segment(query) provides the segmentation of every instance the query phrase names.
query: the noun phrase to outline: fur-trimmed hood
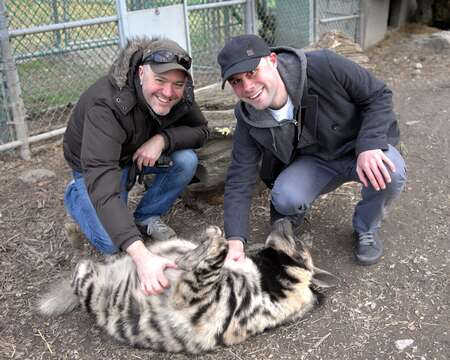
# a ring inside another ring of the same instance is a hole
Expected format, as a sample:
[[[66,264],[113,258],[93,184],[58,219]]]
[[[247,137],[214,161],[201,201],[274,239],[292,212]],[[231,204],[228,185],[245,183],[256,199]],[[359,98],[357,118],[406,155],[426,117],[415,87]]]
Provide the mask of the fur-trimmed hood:
[[[131,87],[133,86],[133,79],[141,62],[144,52],[151,50],[156,42],[162,38],[154,37],[151,38],[143,36],[144,37],[137,37],[129,39],[125,48],[122,49],[110,69],[109,74],[111,81],[120,89],[124,88],[127,85]],[[193,84],[192,79],[189,77],[185,90],[184,98],[190,104],[194,101]]]

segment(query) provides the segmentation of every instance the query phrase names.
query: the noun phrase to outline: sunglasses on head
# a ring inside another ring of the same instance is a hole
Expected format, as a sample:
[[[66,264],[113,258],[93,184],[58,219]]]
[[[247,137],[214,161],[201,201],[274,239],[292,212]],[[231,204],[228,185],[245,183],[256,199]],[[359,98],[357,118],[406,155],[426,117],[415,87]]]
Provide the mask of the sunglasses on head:
[[[164,50],[152,52],[145,56],[142,62],[143,64],[148,63],[157,63],[155,64],[171,63],[175,62],[183,67],[187,70],[189,70],[191,66],[192,60],[190,56],[186,55],[182,55],[176,54],[170,51]]]

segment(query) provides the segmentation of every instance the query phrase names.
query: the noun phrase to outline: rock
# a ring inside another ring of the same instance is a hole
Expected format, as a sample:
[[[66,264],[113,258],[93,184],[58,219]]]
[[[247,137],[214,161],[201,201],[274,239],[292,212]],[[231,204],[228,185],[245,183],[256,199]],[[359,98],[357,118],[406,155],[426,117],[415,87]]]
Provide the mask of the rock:
[[[402,351],[413,344],[414,342],[414,340],[412,339],[403,339],[395,341],[395,345],[398,350]]]
[[[416,40],[416,44],[430,49],[437,53],[450,53],[450,31],[442,31],[431,34],[433,35],[425,38],[421,38]]]
[[[219,205],[223,204],[223,196],[226,172],[229,166],[232,143],[232,137],[211,138],[206,145],[197,151],[199,163],[196,175],[198,182],[189,185],[183,195],[182,199],[186,206],[196,210],[203,211],[207,204],[212,205]]]
[[[412,75],[415,76],[417,76],[421,74],[421,70],[419,69],[415,69],[412,71]]]
[[[405,125],[410,126],[420,123],[420,121],[409,121],[405,123]]]
[[[35,183],[42,180],[46,178],[51,178],[56,176],[56,175],[53,171],[46,169],[32,169],[26,171],[20,175],[19,175],[18,179],[26,183]]]
[[[417,69],[422,69],[423,67],[424,66],[420,63],[416,63],[415,65],[414,63],[414,68]]]

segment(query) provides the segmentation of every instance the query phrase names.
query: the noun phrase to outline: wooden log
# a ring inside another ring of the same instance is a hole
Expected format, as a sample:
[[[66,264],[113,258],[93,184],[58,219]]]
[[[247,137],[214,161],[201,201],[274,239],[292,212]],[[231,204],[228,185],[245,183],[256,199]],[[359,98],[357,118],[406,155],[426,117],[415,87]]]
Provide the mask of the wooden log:
[[[196,151],[199,159],[199,164],[196,175],[198,182],[189,185],[182,196],[182,200],[186,206],[195,210],[202,211],[209,205],[219,205],[223,203],[223,196],[226,173],[229,165],[232,143],[232,137],[224,137],[211,140],[202,148]]]
[[[234,93],[227,83],[224,90],[221,89],[221,83],[217,83],[212,85],[199,89],[195,91],[195,97],[196,101],[199,105],[202,110],[226,110],[233,109],[238,100]]]
[[[230,109],[230,110],[205,111],[202,112],[208,121],[208,126],[210,130],[213,135],[219,134],[224,135],[232,135],[233,132],[236,125],[236,120],[234,114],[234,110]]]

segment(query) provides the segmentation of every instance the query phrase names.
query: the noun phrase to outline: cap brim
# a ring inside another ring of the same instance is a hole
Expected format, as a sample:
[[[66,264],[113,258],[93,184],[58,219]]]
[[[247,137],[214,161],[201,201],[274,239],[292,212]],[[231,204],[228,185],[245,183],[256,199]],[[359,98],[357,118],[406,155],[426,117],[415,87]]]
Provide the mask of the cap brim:
[[[181,65],[177,63],[172,62],[170,63],[157,63],[159,64],[153,63],[148,63],[154,73],[161,74],[168,71],[173,70],[180,70],[187,74],[190,78],[190,74],[188,70],[187,70]]]
[[[232,66],[228,69],[227,69],[223,75],[222,89],[224,89],[225,84],[228,79],[236,74],[249,72],[255,70],[261,60],[261,57],[256,57],[258,58],[253,58],[242,61]]]

